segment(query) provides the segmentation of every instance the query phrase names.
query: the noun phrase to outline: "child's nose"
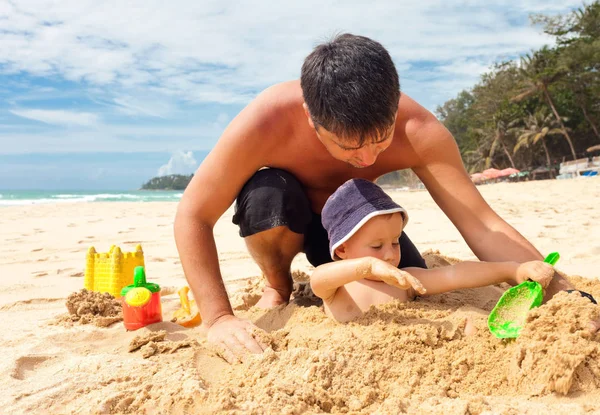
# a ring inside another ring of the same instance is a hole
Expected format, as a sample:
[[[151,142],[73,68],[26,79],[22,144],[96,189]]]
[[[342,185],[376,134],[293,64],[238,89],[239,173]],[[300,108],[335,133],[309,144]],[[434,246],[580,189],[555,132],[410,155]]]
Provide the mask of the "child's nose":
[[[389,262],[394,260],[395,258],[395,251],[394,247],[390,245],[387,248],[385,251],[384,256],[384,261]]]

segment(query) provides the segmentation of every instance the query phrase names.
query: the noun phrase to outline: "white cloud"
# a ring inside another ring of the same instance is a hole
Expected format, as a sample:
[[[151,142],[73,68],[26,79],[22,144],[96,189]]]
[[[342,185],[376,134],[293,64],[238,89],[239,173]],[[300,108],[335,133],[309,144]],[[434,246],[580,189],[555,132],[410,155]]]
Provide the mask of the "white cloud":
[[[158,101],[154,100],[150,96],[146,100],[137,97],[127,96],[120,96],[113,99],[113,101],[118,111],[126,115],[139,116],[146,116],[164,118],[168,115],[173,112],[174,108],[170,103],[163,99]]]
[[[49,131],[40,130],[38,126],[25,126],[17,124],[0,125],[0,154],[51,153],[69,152],[73,153],[90,152],[175,152],[182,148],[205,151],[210,149],[218,138],[222,129],[217,129],[209,124],[189,124],[181,125],[175,123],[171,125],[158,126],[150,125],[111,125],[101,124],[94,128],[84,127],[76,127],[58,130],[53,129]]]
[[[158,176],[164,176],[174,174],[189,174],[194,172],[198,166],[198,163],[194,157],[193,152],[191,151],[183,152],[185,151],[176,151],[167,163],[159,168],[158,172]]]
[[[230,120],[230,118],[228,114],[224,112],[220,112],[217,116],[214,122],[213,123],[213,129],[214,131],[218,131],[220,132],[224,130]]]
[[[118,1],[98,2],[94,0],[24,0],[19,2],[3,3],[0,9],[0,64],[5,71],[30,73],[39,76],[57,75],[72,81],[115,88],[149,88],[189,100],[229,103],[246,103],[256,92],[273,83],[297,77],[303,59],[315,44],[336,32],[348,31],[373,37],[387,46],[400,66],[424,60],[452,66],[469,59],[474,65],[485,64],[507,54],[513,55],[526,52],[550,40],[525,23],[515,24],[514,17],[524,18],[530,12],[556,12],[580,5],[580,0],[531,0],[515,3],[507,0],[400,2],[396,0],[379,1],[375,4],[313,0],[298,2],[261,1],[239,2],[216,0],[182,0],[171,3],[156,0]],[[120,106],[126,109],[133,106],[121,101]]]
[[[98,124],[99,118],[96,114],[85,112],[78,112],[62,110],[22,109],[24,110],[10,110],[11,113],[20,117],[38,121],[49,124],[57,125],[78,126],[93,126]]]
[[[370,36],[388,48],[398,68],[403,91],[431,110],[463,89],[471,87],[492,63],[525,53],[553,40],[526,22],[530,12],[565,12],[581,5],[581,0],[526,0],[519,2],[504,0],[471,0],[410,2],[393,0],[382,0],[374,3],[307,0],[302,2],[207,0],[179,0],[169,3],[159,0],[106,1],[82,0],[0,0],[0,112],[4,101],[9,107],[0,129],[0,154],[20,154],[30,152],[68,152],[143,151],[175,152],[180,149],[207,150],[212,147],[231,118],[261,90],[274,83],[299,77],[302,61],[315,45],[337,33],[348,32]],[[40,123],[25,123],[10,114],[48,124],[70,127],[60,131]],[[48,78],[51,88],[36,81]],[[81,102],[97,106],[82,110]]]

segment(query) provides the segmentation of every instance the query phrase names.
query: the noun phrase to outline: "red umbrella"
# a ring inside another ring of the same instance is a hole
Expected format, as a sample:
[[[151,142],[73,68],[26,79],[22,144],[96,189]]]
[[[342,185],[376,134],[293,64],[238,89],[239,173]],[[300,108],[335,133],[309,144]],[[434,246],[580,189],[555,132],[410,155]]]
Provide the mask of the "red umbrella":
[[[483,171],[482,174],[483,175],[488,179],[494,179],[502,176],[502,174],[500,170],[494,168],[490,168]]]
[[[500,171],[500,172],[502,176],[509,176],[513,174],[519,173],[520,171],[516,169],[512,168],[507,168]]]
[[[485,176],[481,173],[475,173],[470,176],[473,182],[476,183],[478,183],[487,180],[486,176]]]

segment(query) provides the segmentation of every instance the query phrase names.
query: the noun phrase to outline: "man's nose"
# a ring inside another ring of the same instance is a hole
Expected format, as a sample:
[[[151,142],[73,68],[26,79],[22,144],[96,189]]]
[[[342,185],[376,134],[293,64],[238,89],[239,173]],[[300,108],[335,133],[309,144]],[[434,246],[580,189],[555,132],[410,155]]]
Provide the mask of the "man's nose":
[[[361,162],[366,165],[370,165],[374,164],[377,158],[378,154],[377,148],[374,146],[365,146],[364,148],[360,149],[359,156]]]

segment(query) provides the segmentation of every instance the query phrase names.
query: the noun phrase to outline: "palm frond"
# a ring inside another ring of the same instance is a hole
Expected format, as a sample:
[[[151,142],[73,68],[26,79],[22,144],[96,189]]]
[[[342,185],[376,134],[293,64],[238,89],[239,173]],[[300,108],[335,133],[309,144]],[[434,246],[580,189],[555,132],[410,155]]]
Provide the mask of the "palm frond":
[[[534,86],[528,88],[524,91],[515,96],[510,99],[511,102],[519,102],[533,95],[538,92],[538,89]]]
[[[532,141],[533,144],[535,145],[539,140],[544,138],[545,136],[546,135],[541,132],[535,135]]]

